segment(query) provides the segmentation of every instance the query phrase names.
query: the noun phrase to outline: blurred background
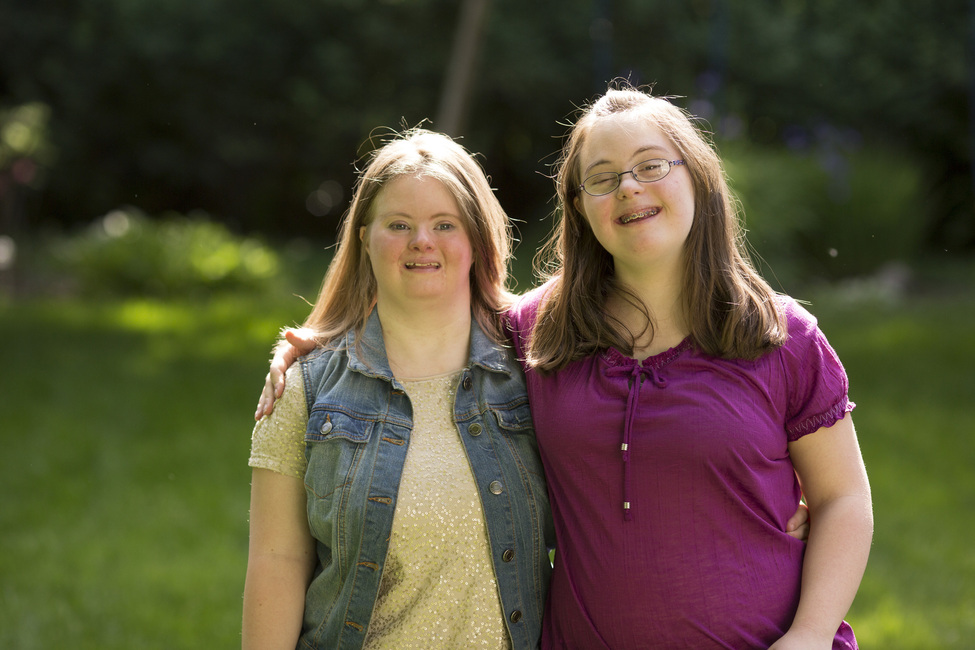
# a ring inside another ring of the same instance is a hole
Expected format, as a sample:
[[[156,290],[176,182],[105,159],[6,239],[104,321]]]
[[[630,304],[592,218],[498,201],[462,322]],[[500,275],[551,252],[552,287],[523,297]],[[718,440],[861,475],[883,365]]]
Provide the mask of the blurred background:
[[[652,87],[702,119],[722,154],[742,207],[756,263],[776,287],[809,302],[850,373],[858,427],[875,494],[877,533],[870,566],[849,619],[865,648],[963,648],[975,634],[975,475],[975,370],[975,0],[839,2],[832,0],[686,0],[564,0],[556,4],[507,0],[32,0],[0,0],[0,467],[0,646],[14,648],[233,647],[239,643],[240,598],[246,561],[249,431],[270,348],[280,327],[302,321],[316,293],[350,195],[357,165],[388,130],[420,125],[450,133],[478,155],[521,239],[513,266],[520,290],[532,286],[531,257],[553,224],[551,165],[574,112],[618,77]]]

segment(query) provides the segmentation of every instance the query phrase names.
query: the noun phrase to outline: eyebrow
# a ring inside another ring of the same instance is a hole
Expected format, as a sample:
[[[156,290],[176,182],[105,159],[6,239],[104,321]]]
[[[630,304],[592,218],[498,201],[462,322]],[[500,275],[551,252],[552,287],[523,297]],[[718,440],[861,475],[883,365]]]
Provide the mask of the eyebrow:
[[[630,157],[635,157],[640,154],[653,151],[654,152],[666,153],[667,149],[665,147],[658,145],[647,145],[635,150]],[[592,170],[599,165],[610,164],[610,161],[602,159],[594,162],[587,167],[583,172],[584,177]]]

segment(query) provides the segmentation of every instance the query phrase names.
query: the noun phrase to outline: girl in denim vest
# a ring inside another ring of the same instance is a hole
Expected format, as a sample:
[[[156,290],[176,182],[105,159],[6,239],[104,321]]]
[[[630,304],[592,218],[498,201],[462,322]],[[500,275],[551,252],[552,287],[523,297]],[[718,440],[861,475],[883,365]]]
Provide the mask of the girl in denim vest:
[[[511,239],[508,221],[476,161],[447,136],[416,130],[394,139],[374,153],[358,184],[319,297],[305,325],[319,346],[288,372],[286,388],[274,413],[259,420],[253,432],[250,543],[243,609],[243,648],[537,648],[549,579],[552,532],[547,495],[529,412],[523,373],[505,346],[499,315],[511,300],[505,288]]]

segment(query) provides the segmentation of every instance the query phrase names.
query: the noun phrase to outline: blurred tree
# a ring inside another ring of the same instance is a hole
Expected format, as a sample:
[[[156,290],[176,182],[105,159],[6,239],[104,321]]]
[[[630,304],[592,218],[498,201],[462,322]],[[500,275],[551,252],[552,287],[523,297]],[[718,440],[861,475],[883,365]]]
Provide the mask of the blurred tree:
[[[479,53],[489,7],[491,0],[464,0],[454,38],[451,52],[447,65],[447,73],[438,108],[436,121],[440,130],[455,137],[464,132]]]
[[[746,118],[749,135],[757,140],[784,139],[797,148],[858,147],[863,141],[894,145],[901,150],[905,164],[921,169],[925,187],[925,214],[899,217],[926,220],[925,237],[930,245],[955,251],[975,250],[975,194],[973,190],[970,103],[969,89],[975,75],[970,46],[975,40],[975,4],[969,0],[945,0],[935,3],[920,3],[903,0],[880,0],[854,5],[836,0],[820,0],[816,2],[760,0],[733,5],[734,37],[729,49],[731,108]]]
[[[39,102],[49,107],[48,133],[59,156],[43,190],[33,190],[27,207],[33,215],[65,224],[84,222],[129,203],[151,214],[202,209],[236,227],[284,233],[333,233],[355,174],[350,162],[377,125],[412,126],[436,114],[462,5],[451,0],[210,0],[32,0],[0,0],[0,108]],[[471,47],[468,127],[458,127],[468,148],[480,153],[505,206],[529,230],[544,230],[553,188],[546,178],[568,115],[616,76],[654,85],[658,93],[688,96],[683,102],[723,136],[746,135],[754,141],[818,155],[841,178],[846,151],[877,141],[925,171],[927,214],[927,241],[954,249],[975,247],[970,110],[973,74],[969,54],[974,0],[920,4],[903,0],[878,0],[852,5],[834,0],[786,0],[655,2],[640,0],[565,0],[557,5],[495,0],[486,15],[479,56]],[[454,128],[439,116],[432,128]]]
[[[135,204],[149,213],[202,208],[239,227],[309,231],[306,198],[328,179],[347,189],[353,178],[351,161],[364,138],[378,124],[416,123],[432,113],[448,46],[432,17],[456,14],[450,0],[347,2],[188,0],[82,0],[74,4],[52,0],[14,4],[4,0],[0,36],[5,52],[0,65],[1,104],[31,98],[51,106],[50,130],[62,156],[46,191],[35,199],[34,210],[62,223],[86,222],[121,204]],[[333,223],[342,210],[324,210]]]

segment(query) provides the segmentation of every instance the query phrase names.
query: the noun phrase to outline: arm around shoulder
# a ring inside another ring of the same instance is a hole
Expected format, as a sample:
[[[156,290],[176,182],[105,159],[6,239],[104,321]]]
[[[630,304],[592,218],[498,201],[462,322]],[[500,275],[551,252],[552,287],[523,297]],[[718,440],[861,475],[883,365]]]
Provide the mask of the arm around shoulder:
[[[809,509],[811,528],[804,561],[800,602],[790,631],[772,648],[800,647],[791,642],[800,639],[821,639],[825,648],[831,647],[831,641],[854,599],[865,569],[873,536],[873,519],[870,487],[851,416],[849,412],[832,426],[822,428],[791,443],[789,449]]]

